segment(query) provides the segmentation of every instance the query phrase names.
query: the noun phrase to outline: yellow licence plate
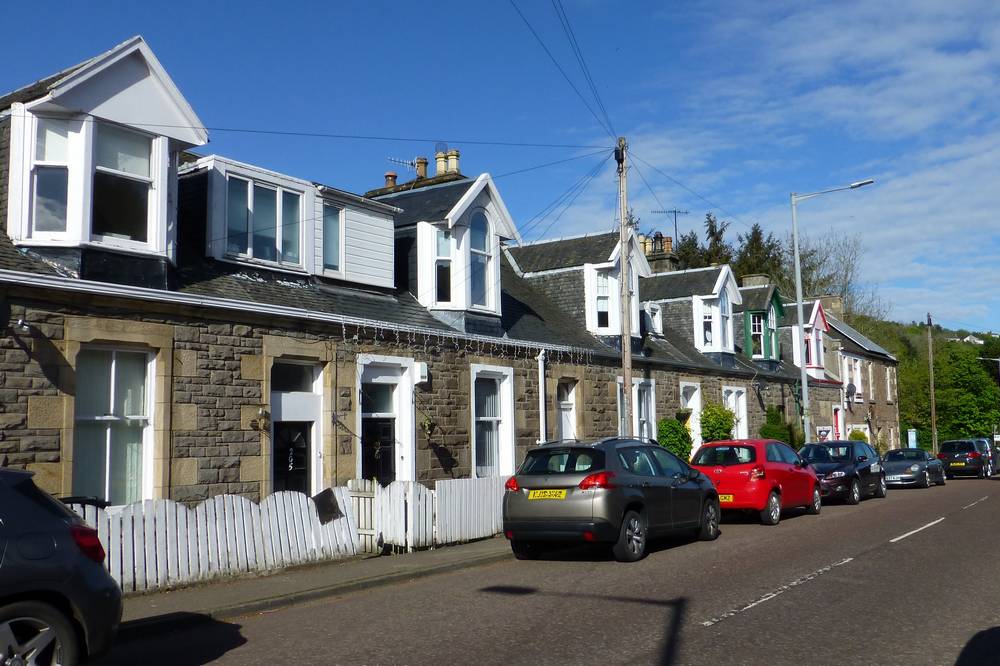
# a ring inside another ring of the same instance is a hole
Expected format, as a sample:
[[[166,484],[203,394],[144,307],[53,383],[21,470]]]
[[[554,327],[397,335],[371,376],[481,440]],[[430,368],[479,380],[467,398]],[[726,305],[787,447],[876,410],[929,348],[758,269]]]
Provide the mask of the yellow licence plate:
[[[528,500],[561,500],[566,498],[566,489],[543,489],[541,490],[530,490],[528,494]]]
[[[720,494],[719,499],[720,503],[730,503],[734,501],[734,496],[731,494]]]
[[[951,462],[949,465],[954,467],[965,466],[965,463],[963,462]]]

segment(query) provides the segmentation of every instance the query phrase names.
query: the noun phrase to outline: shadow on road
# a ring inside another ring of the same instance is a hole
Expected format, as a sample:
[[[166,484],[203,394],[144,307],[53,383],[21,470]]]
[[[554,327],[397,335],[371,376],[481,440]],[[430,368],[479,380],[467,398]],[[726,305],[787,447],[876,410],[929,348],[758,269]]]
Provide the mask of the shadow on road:
[[[126,625],[126,630],[117,642],[111,652],[103,658],[92,663],[98,666],[109,666],[113,664],[141,664],[145,666],[202,666],[220,658],[228,652],[248,642],[241,634],[241,625],[214,620],[205,616],[188,613],[176,613],[172,619],[177,621],[161,628],[131,629]]]
[[[973,636],[960,653],[956,662],[956,666],[975,666],[989,664],[996,664],[1000,651],[1000,626],[979,632]]]
[[[687,599],[683,597],[667,600],[598,594],[563,592],[545,592],[532,587],[505,585],[498,585],[480,588],[480,592],[513,596],[544,596],[593,600],[640,604],[667,608],[670,615],[667,625],[667,629],[660,651],[660,656],[658,663],[667,665],[676,663],[679,651],[680,641],[680,633],[686,609]]]
[[[547,545],[539,555],[537,559],[544,561],[598,562],[613,561],[610,544],[586,544],[553,542]],[[675,536],[658,537],[647,542],[647,555],[687,545],[692,543],[693,537],[679,535]]]

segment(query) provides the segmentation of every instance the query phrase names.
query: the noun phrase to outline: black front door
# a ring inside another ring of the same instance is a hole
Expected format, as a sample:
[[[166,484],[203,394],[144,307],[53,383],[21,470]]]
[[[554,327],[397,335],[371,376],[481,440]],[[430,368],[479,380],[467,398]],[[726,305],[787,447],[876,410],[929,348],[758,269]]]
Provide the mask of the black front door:
[[[309,474],[311,422],[276,422],[274,426],[273,451],[273,488],[275,492],[288,490],[306,493],[310,492]]]
[[[363,418],[362,423],[362,479],[375,479],[380,485],[385,486],[395,480],[395,443],[394,428],[395,420],[391,418]]]

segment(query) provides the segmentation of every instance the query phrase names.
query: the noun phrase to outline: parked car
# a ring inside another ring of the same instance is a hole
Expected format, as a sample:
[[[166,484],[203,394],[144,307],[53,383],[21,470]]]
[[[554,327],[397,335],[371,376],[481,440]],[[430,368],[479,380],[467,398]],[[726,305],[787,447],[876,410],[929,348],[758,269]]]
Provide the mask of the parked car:
[[[994,476],[1000,469],[1000,449],[996,448],[990,438],[974,438],[978,449],[986,456],[989,462],[988,476]]]
[[[949,480],[957,475],[962,476],[975,476],[986,479],[989,475],[989,452],[982,442],[977,442],[971,439],[951,440],[940,443],[938,456],[945,468],[946,476]]]
[[[503,530],[517,559],[529,559],[537,556],[548,542],[594,542],[611,544],[614,557],[620,561],[636,561],[645,555],[649,538],[681,530],[690,531],[703,540],[714,540],[719,534],[719,507],[717,493],[709,480],[662,447],[631,439],[610,438],[588,443],[573,441],[551,442],[530,450],[516,474],[507,481],[503,502]]]
[[[808,443],[799,451],[804,459],[811,464],[819,480],[823,497],[844,499],[848,504],[858,504],[863,498],[871,496],[882,498],[887,495],[887,480],[877,453],[865,442],[844,440]]]
[[[118,628],[122,611],[122,591],[101,564],[106,556],[96,531],[85,525],[77,515],[35,485],[29,472],[0,468],[0,663],[71,666],[107,651]]]
[[[777,525],[785,508],[804,507],[810,514],[819,514],[821,509],[821,490],[816,474],[807,463],[786,444],[772,440],[731,440],[714,442],[701,446],[692,459],[692,466],[710,478],[719,493],[720,504],[723,510],[751,510],[759,513],[760,521],[766,525]]]
[[[886,481],[889,486],[916,486],[926,488],[933,484],[944,485],[946,481],[945,469],[941,461],[923,449],[895,449],[887,452],[883,458],[882,464],[885,472]]]

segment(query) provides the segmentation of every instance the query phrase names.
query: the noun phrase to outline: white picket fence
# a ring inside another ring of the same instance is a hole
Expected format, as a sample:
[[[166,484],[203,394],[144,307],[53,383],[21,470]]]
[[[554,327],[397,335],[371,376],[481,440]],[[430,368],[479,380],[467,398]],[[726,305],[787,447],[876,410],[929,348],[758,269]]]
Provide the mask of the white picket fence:
[[[462,542],[494,535],[502,531],[502,502],[505,478],[468,479],[436,481],[434,491],[416,482],[396,481],[384,487],[371,480],[349,480],[348,487],[360,536],[360,548],[362,552],[381,552],[385,546],[408,550]]]
[[[315,504],[307,495],[293,492],[279,492],[268,497],[259,505],[243,497],[231,495],[216,496],[193,509],[169,500],[151,500],[103,510],[91,506],[71,505],[72,509],[97,531],[107,554],[105,566],[126,593],[169,588],[222,576],[251,572],[266,572],[298,564],[349,557],[361,552],[357,525],[348,488],[333,488],[333,492],[341,515],[325,524],[321,523]]]

